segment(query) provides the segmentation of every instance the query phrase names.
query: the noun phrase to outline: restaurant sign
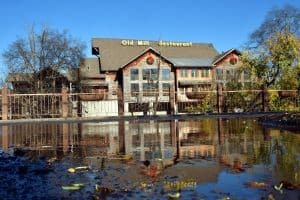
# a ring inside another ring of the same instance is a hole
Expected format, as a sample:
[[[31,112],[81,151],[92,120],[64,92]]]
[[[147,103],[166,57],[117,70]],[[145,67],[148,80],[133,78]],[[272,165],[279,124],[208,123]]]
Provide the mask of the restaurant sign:
[[[192,42],[181,42],[165,41],[159,40],[161,41],[156,41],[158,46],[181,47],[190,47],[192,46]],[[121,45],[126,46],[150,46],[150,44],[154,41],[142,40],[121,40]]]

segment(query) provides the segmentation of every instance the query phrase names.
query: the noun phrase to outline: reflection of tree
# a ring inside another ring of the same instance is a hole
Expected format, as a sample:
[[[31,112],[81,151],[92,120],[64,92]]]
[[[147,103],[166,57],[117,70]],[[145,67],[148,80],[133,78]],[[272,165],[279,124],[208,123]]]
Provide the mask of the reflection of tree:
[[[300,180],[297,176],[297,174],[300,175],[300,159],[299,161],[300,144],[299,146],[300,139],[299,135],[294,135],[290,133],[283,133],[279,136],[279,140],[277,138],[274,145],[278,145],[280,147],[280,151],[276,151],[274,152],[275,156],[274,171],[275,172],[274,176],[278,178],[280,180],[285,180],[291,182],[295,184],[300,184]],[[277,146],[272,146],[275,147]]]
[[[244,164],[252,165],[260,163],[269,164],[270,162],[270,141],[265,141],[263,132],[261,127],[251,119],[232,119],[228,120],[223,120],[219,125],[223,133],[219,133],[219,137],[223,137],[222,141],[219,146],[219,153],[222,159],[233,164],[234,159],[239,159]]]
[[[274,172],[274,176],[280,181],[285,180],[290,182],[294,184],[299,184],[300,182],[299,176],[300,172],[300,162],[298,156],[299,156],[300,148],[299,144],[300,140],[299,135],[295,135],[291,133],[286,133],[288,132],[282,133],[281,131],[280,135],[271,137],[271,140],[258,143],[257,141],[264,141],[254,137],[253,144],[253,154],[248,154],[248,161],[252,160],[253,164],[263,164],[268,166],[272,168]],[[275,130],[267,130],[271,135],[275,134]],[[264,129],[256,129],[259,131]]]
[[[243,169],[243,165],[246,164],[249,166],[256,165],[262,165],[266,168],[270,169],[277,181],[286,181],[296,185],[300,184],[300,162],[299,158],[300,146],[300,135],[289,133],[284,133],[277,130],[271,130],[265,129],[257,123],[253,122],[253,119],[232,119],[228,120],[223,120],[217,125],[220,126],[217,130],[222,132],[217,135],[223,138],[218,144],[218,155],[220,164],[226,166],[235,168],[235,162],[240,165],[237,167]]]
[[[256,159],[254,161],[255,164],[257,164],[261,163],[266,165],[270,165],[271,163],[271,158],[270,156],[271,152],[270,145],[268,143],[270,142],[264,142],[266,143],[262,143],[259,147],[260,148],[254,149],[255,151]]]

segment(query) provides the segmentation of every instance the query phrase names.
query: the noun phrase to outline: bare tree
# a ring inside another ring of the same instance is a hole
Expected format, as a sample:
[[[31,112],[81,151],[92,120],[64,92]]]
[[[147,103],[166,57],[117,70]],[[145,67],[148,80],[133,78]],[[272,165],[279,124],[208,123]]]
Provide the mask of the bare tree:
[[[43,26],[40,31],[36,31],[33,26],[28,33],[27,37],[19,38],[11,44],[3,54],[4,61],[8,69],[10,80],[15,79],[15,81],[22,80],[22,85],[27,88],[20,88],[18,89],[33,92],[54,92],[56,88],[56,81],[61,78],[64,73],[71,69],[79,67],[80,60],[83,56],[83,52],[85,45],[81,42],[73,38],[65,31],[60,32]]]

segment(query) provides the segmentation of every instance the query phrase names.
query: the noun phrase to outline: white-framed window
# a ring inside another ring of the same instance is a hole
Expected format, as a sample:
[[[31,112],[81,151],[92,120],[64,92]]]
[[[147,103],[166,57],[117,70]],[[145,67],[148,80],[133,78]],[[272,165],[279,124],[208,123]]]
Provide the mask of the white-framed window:
[[[143,81],[144,80],[150,81],[157,80],[158,76],[158,69],[151,68],[149,69],[143,69],[142,73],[143,77]]]
[[[208,78],[209,76],[209,69],[203,68],[202,67],[201,73],[201,77],[204,78]]]
[[[130,72],[130,80],[134,81],[135,80],[139,80],[139,70],[137,69],[131,69]]]
[[[155,96],[156,94],[156,92],[158,92],[157,88],[157,84],[155,83],[143,83],[143,96]]]
[[[188,76],[187,69],[180,69],[180,76],[183,77],[187,77]]]
[[[138,96],[139,90],[139,83],[131,83],[131,96]]]
[[[170,70],[168,69],[162,69],[162,80],[170,80]]]
[[[169,96],[170,88],[170,83],[162,83],[162,88],[163,96]]]
[[[191,77],[198,77],[199,75],[199,70],[197,69],[192,69],[191,72]]]

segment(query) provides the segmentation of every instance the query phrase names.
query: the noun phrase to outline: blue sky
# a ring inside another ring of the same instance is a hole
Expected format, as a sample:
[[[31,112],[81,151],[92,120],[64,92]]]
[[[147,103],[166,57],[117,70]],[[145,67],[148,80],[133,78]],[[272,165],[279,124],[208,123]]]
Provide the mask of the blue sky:
[[[239,48],[247,41],[249,34],[259,27],[267,12],[275,6],[280,7],[287,3],[300,8],[300,0],[251,0],[247,1],[237,0],[211,0],[207,1],[195,0],[153,0],[149,1],[137,0],[69,0],[0,0],[0,55],[17,37],[25,37],[29,28],[33,23],[37,26],[45,25],[58,30],[68,30],[69,34],[76,38],[81,40],[86,44],[87,48],[85,52],[87,57],[91,57],[90,50],[91,38],[99,37],[154,40],[188,41],[195,42],[203,42],[212,43],[219,52],[225,51],[231,48]],[[0,60],[0,68],[1,72],[6,71],[1,57]]]

